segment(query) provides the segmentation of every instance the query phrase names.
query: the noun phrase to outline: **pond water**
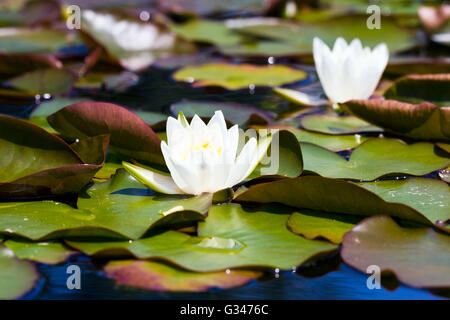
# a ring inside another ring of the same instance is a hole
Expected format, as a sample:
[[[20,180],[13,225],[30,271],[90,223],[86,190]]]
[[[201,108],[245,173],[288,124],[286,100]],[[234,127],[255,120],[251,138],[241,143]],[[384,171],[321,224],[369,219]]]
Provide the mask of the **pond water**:
[[[39,284],[33,291],[26,295],[23,299],[442,299],[428,291],[415,289],[401,285],[391,292],[385,288],[369,290],[366,285],[368,275],[363,274],[340,262],[321,262],[326,268],[330,265],[334,267],[320,275],[308,276],[308,270],[297,270],[297,272],[280,272],[277,277],[274,273],[270,274],[262,281],[254,281],[245,286],[228,290],[215,290],[203,293],[168,293],[154,292],[131,288],[118,285],[100,273],[98,268],[87,256],[75,256],[65,264],[54,266],[42,265],[38,266],[42,278]],[[85,96],[101,101],[108,101],[134,108],[168,113],[169,105],[184,99],[207,101],[223,101],[249,104],[273,111],[278,111],[288,108],[288,104],[272,94],[269,95],[270,89],[259,88],[252,90],[227,91],[217,89],[191,88],[188,84],[177,83],[169,78],[172,71],[159,68],[152,68],[140,75],[139,83],[122,92],[114,93],[98,90],[73,92],[74,96]],[[73,264],[80,265],[82,272],[82,290],[67,290],[66,281],[68,276],[66,272],[67,266]],[[20,106],[0,105],[1,112],[16,116],[26,118],[35,105]],[[311,72],[308,79],[300,83],[302,85],[315,80],[315,76]],[[277,63],[286,63],[290,61],[277,61]]]

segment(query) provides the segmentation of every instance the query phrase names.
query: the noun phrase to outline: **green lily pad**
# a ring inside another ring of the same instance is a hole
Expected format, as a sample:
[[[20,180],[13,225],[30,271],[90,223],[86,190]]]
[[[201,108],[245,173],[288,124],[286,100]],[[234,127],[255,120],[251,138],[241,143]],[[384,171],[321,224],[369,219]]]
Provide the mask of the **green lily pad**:
[[[0,243],[0,300],[19,298],[34,288],[39,278],[38,272],[34,265],[30,262],[17,259],[11,250]]]
[[[226,46],[224,45],[219,47],[219,49],[223,54],[232,56],[253,57],[273,57],[277,58],[288,57],[294,57],[299,55],[303,52],[296,45],[288,43],[272,41],[248,41],[236,45],[232,45]]]
[[[270,128],[278,129],[287,130],[294,134],[300,143],[309,143],[317,145],[332,151],[341,151],[354,148],[370,138],[358,135],[331,135],[308,131],[293,126],[287,125],[279,125],[275,124],[270,126]]]
[[[303,210],[300,212],[294,212],[290,217],[287,223],[288,228],[293,232],[301,235],[308,239],[324,238],[336,244],[340,244],[344,235],[354,227],[361,219],[361,218],[354,216],[307,210]]]
[[[57,30],[34,28],[9,28],[0,34],[0,47],[2,51],[11,53],[14,52],[18,53],[19,52],[23,53],[27,52],[40,53],[53,53],[61,48],[70,44],[75,44],[77,43],[76,39],[68,37],[65,33]]]
[[[364,220],[344,236],[341,253],[343,260],[353,267],[365,273],[369,265],[377,265],[383,271],[393,272],[401,282],[407,285],[420,288],[446,288],[450,287],[450,244],[450,237],[439,233],[430,228],[424,228],[416,229],[400,227],[389,216],[376,216]]]
[[[287,83],[303,80],[307,77],[307,73],[301,70],[297,70],[283,65],[262,66],[246,64],[237,65],[220,63],[212,63],[199,66],[188,66],[181,69],[174,73],[173,78],[178,81],[192,82],[194,87],[209,86],[220,86],[230,90],[234,90],[246,88],[253,86],[278,86]]]
[[[335,135],[356,133],[377,132],[382,132],[382,129],[371,124],[365,121],[353,116],[339,116],[336,114],[326,114],[322,115],[312,115],[302,118],[301,123],[304,129],[310,131],[328,134],[335,134]]]
[[[5,156],[1,159],[0,182],[0,197],[5,198],[40,195],[59,194],[70,192],[77,192],[83,188],[100,168],[103,161],[92,163],[83,162],[79,155],[67,144],[56,136],[26,121],[6,116],[0,116],[0,148]],[[100,158],[105,156],[107,142],[103,136],[95,142],[102,147],[88,152],[98,152]]]
[[[282,178],[289,177],[291,178],[299,176],[303,170],[303,161],[301,149],[299,143],[294,134],[285,130],[281,130],[271,134],[271,142],[268,149],[255,169],[247,179],[249,180],[259,178]],[[260,136],[259,141],[263,140]]]
[[[66,204],[54,201],[12,202],[6,202],[0,203],[0,232],[4,234],[11,234],[34,240],[38,240],[65,237],[78,237],[82,236],[136,239],[142,237],[151,227],[170,225],[182,225],[194,221],[202,220],[210,207],[213,195],[206,194],[195,197],[170,196],[152,195],[154,193],[135,180],[123,170],[119,170],[113,178],[105,183],[94,185],[78,198],[77,209]]]
[[[65,261],[71,256],[77,253],[77,252],[69,249],[62,244],[58,242],[32,242],[25,240],[8,240],[4,242],[4,245],[14,252],[14,255],[20,259],[30,260],[41,263],[50,264],[57,264]]]
[[[321,21],[308,23],[294,23],[268,18],[257,18],[241,19],[233,23],[233,29],[242,33],[288,43],[295,44],[299,49],[299,53],[306,54],[311,54],[313,38],[318,37],[322,39],[327,45],[332,46],[337,37],[342,37],[348,40],[359,38],[365,46],[373,47],[382,42],[386,43],[391,52],[401,51],[412,47],[414,44],[413,34],[408,30],[397,26],[395,22],[388,17],[383,17],[382,28],[372,30],[367,28],[367,15],[350,14],[332,18]]]
[[[195,19],[182,24],[174,24],[170,25],[170,29],[177,34],[185,39],[193,41],[211,43],[217,45],[229,46],[238,44],[242,40],[241,36],[228,28],[225,23],[202,19]]]
[[[302,209],[308,209],[327,212],[349,214],[363,216],[386,214],[403,219],[428,225],[438,224],[449,219],[450,198],[448,185],[444,182],[438,180],[423,178],[415,178],[403,180],[392,180],[358,184],[336,179],[326,178],[318,176],[303,176],[293,179],[287,179],[255,185],[237,195],[234,200],[241,202],[272,203],[279,203]]]
[[[36,70],[21,75],[6,82],[11,86],[17,89],[33,93],[40,94],[50,93],[51,94],[61,94],[70,90],[75,82],[76,76],[68,70],[51,68],[51,69]]]
[[[446,167],[450,164],[450,157],[442,157],[435,153],[433,144],[424,142],[414,143],[409,145],[399,140],[384,138],[372,138],[359,145],[352,153],[348,161],[339,155],[322,147],[307,143],[302,143],[301,145],[305,171],[311,171],[323,176],[333,178],[352,179],[366,181],[371,181],[384,176],[402,174],[406,175],[421,176]]]
[[[103,269],[106,275],[120,284],[154,291],[198,292],[205,291],[211,289],[218,288],[227,289],[244,285],[253,280],[261,276],[263,272],[257,271],[235,270],[221,271],[205,273],[198,273],[187,271],[165,264],[149,261],[124,260],[126,261],[110,261]]]
[[[156,234],[151,237],[130,242],[82,242],[68,241],[69,245],[90,255],[98,254],[109,255],[119,252],[128,252],[141,259],[160,258],[170,261],[189,270],[203,272],[208,272],[222,270],[230,268],[256,266],[276,268],[290,270],[309,259],[334,251],[336,246],[327,242],[316,240],[308,240],[293,234],[285,227],[289,215],[287,210],[268,208],[259,211],[247,210],[236,204],[228,204],[212,207],[205,221],[199,224],[197,237],[183,233],[172,231]]]
[[[107,54],[106,60],[114,62],[131,71],[139,71],[144,69],[151,65],[157,58],[164,57],[175,53],[190,53],[195,49],[191,44],[185,41],[181,41],[174,33],[152,22],[144,22],[137,20],[121,17],[112,13],[102,12],[97,12],[90,10],[83,10],[81,35],[84,39],[87,45],[94,48],[100,46],[104,48]]]
[[[238,124],[240,127],[250,123],[270,123],[273,119],[273,113],[249,105],[228,102],[183,100],[172,105],[170,109],[172,114],[178,114],[181,110],[187,118],[193,117],[196,114],[202,118],[211,118],[216,110],[220,110],[223,112],[225,119],[234,124]]]
[[[139,160],[154,163],[161,164],[165,163],[161,152],[160,145],[161,141],[149,126],[140,118],[132,112],[122,107],[110,103],[92,102],[85,102],[68,106],[49,116],[47,119],[51,126],[59,132],[68,138],[77,139],[104,134],[110,134],[111,149],[116,152]]]

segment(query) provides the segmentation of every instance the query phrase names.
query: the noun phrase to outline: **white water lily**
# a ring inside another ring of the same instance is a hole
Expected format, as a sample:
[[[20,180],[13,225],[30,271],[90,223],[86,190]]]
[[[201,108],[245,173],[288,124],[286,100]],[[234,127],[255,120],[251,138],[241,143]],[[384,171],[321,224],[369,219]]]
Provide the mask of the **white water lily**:
[[[372,50],[368,47],[363,47],[359,39],[355,39],[348,45],[344,39],[339,37],[336,41],[332,50],[321,40],[316,37],[313,42],[313,52],[316,69],[323,88],[327,96],[333,104],[342,103],[354,99],[366,99],[370,97],[374,91],[388,62],[389,54],[386,44],[382,43],[378,45]]]
[[[123,164],[126,170],[139,181],[156,191],[168,194],[187,194],[198,195],[202,193],[213,193],[233,186],[241,182],[251,174],[266,152],[270,142],[270,138],[260,139],[259,146],[255,137],[251,137],[238,154],[239,136],[239,130],[237,124],[228,130],[221,110],[216,112],[207,125],[195,114],[190,124],[181,113],[177,119],[168,117],[166,130],[168,142],[162,141],[161,148],[166,164],[171,176],[163,175],[154,171],[127,163]]]

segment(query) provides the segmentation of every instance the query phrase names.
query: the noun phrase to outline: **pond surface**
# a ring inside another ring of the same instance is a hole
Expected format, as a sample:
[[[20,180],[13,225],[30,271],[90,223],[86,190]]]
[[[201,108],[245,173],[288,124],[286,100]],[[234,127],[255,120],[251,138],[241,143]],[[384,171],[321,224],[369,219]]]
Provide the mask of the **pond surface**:
[[[341,263],[337,269],[319,277],[312,278],[292,272],[280,272],[278,279],[274,275],[265,281],[254,281],[245,286],[227,290],[217,290],[201,293],[179,293],[153,292],[117,285],[114,281],[103,276],[94,266],[87,257],[78,257],[64,265],[52,266],[40,265],[39,270],[42,276],[41,284],[26,296],[25,299],[237,299],[364,299],[404,299],[408,300],[423,299],[442,299],[426,291],[400,285],[396,290],[390,291],[384,288],[369,290],[366,285],[367,276]],[[67,275],[66,273],[67,265],[76,264],[80,266],[82,271],[81,290],[69,290],[66,286]]]
[[[274,272],[263,281],[253,281],[245,286],[227,290],[215,290],[203,293],[178,293],[154,292],[117,285],[114,281],[105,277],[87,256],[76,256],[65,264],[54,266],[39,264],[38,268],[42,277],[39,284],[33,291],[26,295],[23,299],[409,299],[442,299],[425,290],[420,290],[401,285],[391,292],[385,288],[369,290],[366,285],[368,275],[363,274],[342,263],[325,262],[324,266],[333,265],[335,269],[322,275],[313,277],[307,276],[300,271],[294,272],[282,272],[276,277]],[[177,83],[170,78],[171,70],[153,68],[140,75],[139,83],[122,92],[113,94],[100,90],[75,92],[73,96],[84,96],[100,101],[109,101],[138,109],[168,113],[170,105],[184,99],[207,101],[221,101],[245,103],[278,112],[289,107],[287,103],[270,93],[270,89],[258,88],[254,90],[227,91],[219,89],[197,89],[185,84]],[[67,276],[66,269],[71,264],[80,265],[82,272],[82,290],[68,290],[66,284]],[[25,118],[36,105],[20,106],[0,105],[2,112]],[[303,85],[316,79],[311,72],[309,78],[297,84]]]

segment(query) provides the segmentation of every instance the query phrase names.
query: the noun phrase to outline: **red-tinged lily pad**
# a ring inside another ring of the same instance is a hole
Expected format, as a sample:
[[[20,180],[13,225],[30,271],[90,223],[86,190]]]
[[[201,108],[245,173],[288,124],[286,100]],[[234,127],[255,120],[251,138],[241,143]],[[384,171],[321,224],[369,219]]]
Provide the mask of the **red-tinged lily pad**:
[[[51,126],[59,132],[68,138],[77,139],[105,134],[109,134],[111,138],[110,141],[112,150],[118,153],[128,156],[137,160],[159,164],[165,164],[161,151],[160,146],[161,141],[151,128],[138,116],[132,112],[122,107],[110,103],[92,102],[84,102],[75,104],[64,108],[51,115],[47,119]]]
[[[55,57],[51,55],[38,54],[32,53],[10,53],[0,52],[0,73],[4,76],[12,76],[28,72],[35,70],[53,68],[59,69],[62,68],[62,62]]]
[[[76,208],[64,203],[52,201],[0,202],[0,233],[19,236],[30,240],[39,241],[63,237],[67,238],[76,237],[127,239],[137,239],[143,236],[150,228],[167,226],[172,227],[183,226],[204,219],[212,203],[212,194],[203,194],[196,197],[156,195],[153,191],[145,187],[121,169],[107,182],[93,185],[79,196]]]
[[[425,140],[450,140],[450,97],[448,93],[448,88],[450,84],[450,74],[431,74],[427,75],[411,75],[403,77],[395,81],[392,85],[384,94],[386,100],[381,99],[363,100],[352,100],[342,105],[345,110],[362,119],[397,134],[413,138]]]
[[[38,272],[35,266],[30,262],[17,259],[12,251],[8,248],[1,244],[0,245],[0,300],[9,299],[15,299],[21,297],[34,288],[39,278]]]
[[[446,74],[435,74],[413,75],[408,75],[398,79],[392,85],[384,94],[386,99],[397,100],[403,102],[413,103],[416,104],[425,101],[432,103],[440,107],[450,107],[450,95],[448,89],[450,86],[450,73]]]
[[[303,80],[307,77],[307,72],[298,70],[282,65],[262,66],[246,64],[235,65],[231,64],[212,63],[199,66],[187,66],[177,71],[173,76],[174,80],[192,83],[194,87],[209,86],[220,86],[230,90],[234,90],[258,86],[269,86],[271,87]]]
[[[302,209],[308,209],[334,213],[339,213],[366,216],[386,214],[407,220],[429,225],[439,224],[450,219],[450,192],[447,184],[441,181],[423,178],[418,178],[402,180],[391,180],[360,184],[316,176],[302,176],[294,179],[287,179],[255,185],[237,195],[234,200],[241,202],[268,203],[279,203]]]
[[[98,152],[97,158],[99,162],[91,163],[86,163],[71,147],[58,137],[26,121],[6,116],[0,116],[0,148],[4,156],[1,161],[0,180],[0,197],[5,198],[42,195],[59,194],[70,192],[77,192],[81,190],[101,167],[105,155],[109,137],[96,137],[91,144],[95,146],[89,153]]]
[[[201,292],[216,288],[227,289],[244,285],[251,281],[260,277],[263,273],[259,271],[233,270],[204,273],[197,273],[184,270],[166,264],[150,261],[127,260],[123,261],[110,261],[103,269],[106,275],[120,284],[148,290],[156,291],[197,292]]]
[[[371,100],[354,100],[344,103],[343,108],[354,115],[362,119],[396,134],[417,139],[426,140],[439,140],[450,141],[450,107],[439,107],[431,103],[425,102],[416,105],[395,100],[388,100],[375,99]]]
[[[294,234],[285,227],[291,210],[278,207],[266,207],[255,210],[247,210],[236,204],[212,205],[206,220],[198,225],[198,236],[191,236],[185,233],[170,231],[154,234],[149,237],[134,241],[111,241],[107,242],[77,241],[66,241],[69,245],[90,255],[109,256],[114,256],[126,253],[131,254],[140,259],[164,259],[191,271],[209,272],[241,267],[268,267],[289,270],[311,259],[335,252],[336,246],[326,241],[308,240]]]
[[[323,176],[332,178],[351,179],[365,181],[371,181],[384,176],[401,175],[406,175],[421,176],[446,167],[450,164],[450,156],[441,156],[436,153],[434,144],[425,142],[420,142],[411,144],[407,144],[400,140],[384,138],[372,138],[359,145],[352,153],[348,160],[333,152],[321,147],[308,143],[301,143],[304,166],[304,171],[310,171]]]
[[[378,216],[365,219],[344,236],[342,245],[341,256],[346,263],[365,273],[370,265],[376,265],[383,271],[394,273],[401,282],[407,285],[420,288],[450,288],[450,237],[435,231],[431,228],[406,228],[398,226],[389,216]]]
[[[57,242],[33,242],[21,239],[12,239],[4,242],[4,245],[14,252],[14,255],[20,259],[29,260],[41,263],[50,264],[56,264],[61,263],[65,261],[70,257],[77,253],[77,252],[70,249],[65,246],[61,243]]]
[[[70,90],[75,82],[76,76],[66,69],[60,69],[52,68],[50,69],[36,70],[21,75],[8,81],[7,84],[17,89],[28,92],[42,95],[47,93],[52,94],[59,94],[64,93]]]
[[[401,76],[411,74],[431,74],[450,73],[450,58],[435,58],[413,57],[402,57],[396,58],[390,58],[390,59],[385,72],[392,75]]]

